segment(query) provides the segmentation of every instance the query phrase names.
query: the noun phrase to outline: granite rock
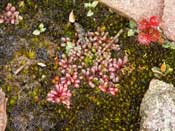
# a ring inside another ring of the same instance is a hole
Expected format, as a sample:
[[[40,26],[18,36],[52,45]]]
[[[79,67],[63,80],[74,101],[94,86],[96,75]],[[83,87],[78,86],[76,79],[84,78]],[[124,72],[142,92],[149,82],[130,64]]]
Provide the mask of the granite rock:
[[[173,87],[173,85],[165,83],[165,82],[159,80],[153,79],[150,83],[149,88],[145,94],[141,104],[140,110],[141,122],[140,127],[140,131],[175,131],[175,87]]]

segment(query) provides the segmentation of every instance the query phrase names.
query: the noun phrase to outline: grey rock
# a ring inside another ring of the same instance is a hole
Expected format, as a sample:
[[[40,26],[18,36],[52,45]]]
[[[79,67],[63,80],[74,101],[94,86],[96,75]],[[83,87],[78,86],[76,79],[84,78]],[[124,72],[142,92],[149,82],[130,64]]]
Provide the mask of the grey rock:
[[[175,131],[175,88],[171,85],[159,80],[153,79],[150,83],[149,88],[144,97],[141,104],[140,110],[141,122],[140,127],[140,131]]]
[[[3,65],[7,63],[11,60],[13,59],[14,55],[15,52],[23,48],[24,49],[28,47],[29,45],[29,44],[26,39],[19,38],[15,36],[12,36],[9,35],[5,36],[0,36],[0,65]]]
[[[42,111],[36,107],[32,108],[34,109],[31,108],[28,110],[26,110],[26,101],[24,105],[24,103],[19,103],[19,105],[16,105],[12,110],[10,120],[11,118],[11,125],[13,130],[16,131],[36,131],[40,130],[45,131],[50,131],[55,125],[53,121],[52,122],[53,114],[52,112],[46,112]],[[30,104],[30,106],[28,105],[30,107],[32,106]]]
[[[43,48],[38,48],[36,51],[37,58],[38,60],[42,60],[47,61],[48,60],[48,56],[47,49]]]

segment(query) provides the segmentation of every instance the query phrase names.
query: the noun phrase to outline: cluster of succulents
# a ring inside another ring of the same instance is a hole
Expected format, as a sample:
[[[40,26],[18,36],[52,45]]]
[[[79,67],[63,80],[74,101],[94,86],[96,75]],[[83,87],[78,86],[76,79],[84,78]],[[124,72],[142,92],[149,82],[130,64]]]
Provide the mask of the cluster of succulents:
[[[0,14],[0,23],[14,24],[18,24],[19,22],[22,18],[19,14],[19,13],[14,6],[10,3],[8,3],[5,9],[2,14],[1,16]]]
[[[79,88],[83,85],[87,85],[92,88],[98,87],[101,91],[109,94],[114,95],[118,92],[117,84],[119,81],[119,73],[124,66],[127,62],[127,56],[123,56],[122,58],[112,57],[112,52],[119,53],[121,50],[119,46],[116,41],[116,37],[109,37],[107,32],[103,32],[99,30],[95,32],[89,32],[85,33],[81,31],[75,34],[75,39],[71,41],[69,38],[62,38],[62,42],[61,45],[64,50],[57,58],[58,69],[60,73],[56,78],[55,88],[48,93],[47,100],[56,103],[61,103],[65,104],[69,109],[70,105],[70,101],[71,93],[70,89]]]
[[[149,45],[153,42],[156,42],[163,43],[163,39],[162,39],[159,27],[160,21],[158,17],[157,16],[153,16],[148,20],[144,19],[139,22],[138,25],[138,40],[140,43],[141,44],[145,45]]]

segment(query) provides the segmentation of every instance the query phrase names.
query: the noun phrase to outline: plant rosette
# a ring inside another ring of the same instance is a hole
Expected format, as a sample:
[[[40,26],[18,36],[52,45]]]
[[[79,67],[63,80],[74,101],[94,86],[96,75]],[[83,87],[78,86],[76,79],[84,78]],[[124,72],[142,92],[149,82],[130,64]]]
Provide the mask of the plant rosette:
[[[36,36],[37,36],[46,31],[46,28],[45,28],[43,23],[42,23],[40,24],[39,24],[38,28],[34,30],[32,34]]]

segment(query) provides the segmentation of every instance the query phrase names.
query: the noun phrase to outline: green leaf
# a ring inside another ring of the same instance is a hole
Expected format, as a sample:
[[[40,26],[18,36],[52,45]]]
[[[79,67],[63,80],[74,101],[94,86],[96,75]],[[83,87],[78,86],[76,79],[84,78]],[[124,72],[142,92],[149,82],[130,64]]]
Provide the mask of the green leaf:
[[[169,73],[173,72],[173,68],[169,68],[168,70],[168,74]]]
[[[130,36],[134,36],[135,35],[135,31],[133,29],[129,29],[128,32],[127,36],[128,34],[129,38]]]
[[[90,3],[84,3],[84,7],[87,8],[91,9],[89,8],[95,8],[98,4],[100,2],[96,1],[91,2],[93,3],[88,2]]]
[[[154,67],[151,69],[155,76],[159,76],[159,77],[163,75],[163,74],[160,70],[160,68],[156,67]]]
[[[42,22],[39,26],[40,29],[44,28],[44,24]]]
[[[136,21],[135,23],[133,20],[130,20],[129,23],[129,27],[132,28],[132,29],[137,27]]]
[[[152,67],[154,68],[150,69],[154,72],[158,72],[156,73],[160,72],[161,74],[160,68],[156,67]]]
[[[46,31],[46,28],[40,28],[40,31],[41,33]]]
[[[94,12],[91,10],[90,9],[87,13],[87,16],[90,17],[94,15]]]
[[[167,41],[162,45],[164,48],[175,49],[175,43],[174,42]]]
[[[37,36],[40,35],[41,31],[40,33],[40,30],[36,29],[37,30],[34,30],[32,34]]]
[[[92,8],[94,8],[98,5],[98,1],[93,1],[91,5]]]
[[[166,73],[165,71],[165,75],[166,75],[172,72],[173,71],[173,67],[172,69],[169,64],[166,64],[167,68]]]
[[[91,8],[91,3],[84,3],[84,7],[87,8]]]
[[[66,48],[66,52],[68,55],[70,51],[73,47],[72,43],[71,42],[67,42]]]

